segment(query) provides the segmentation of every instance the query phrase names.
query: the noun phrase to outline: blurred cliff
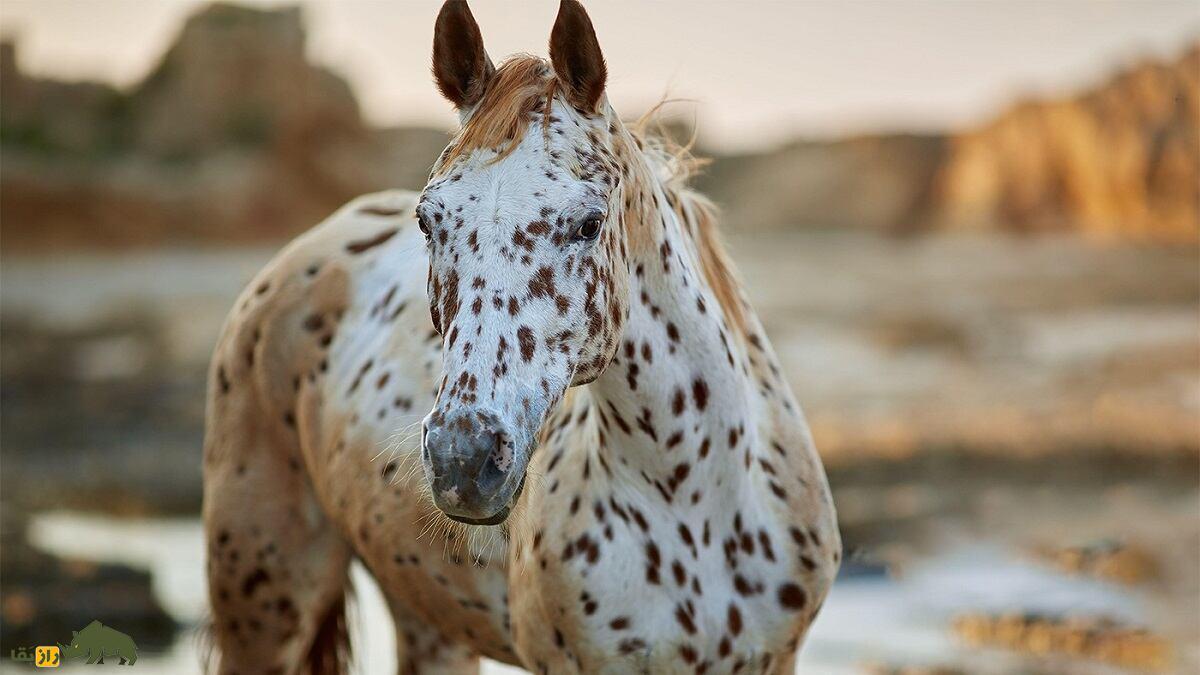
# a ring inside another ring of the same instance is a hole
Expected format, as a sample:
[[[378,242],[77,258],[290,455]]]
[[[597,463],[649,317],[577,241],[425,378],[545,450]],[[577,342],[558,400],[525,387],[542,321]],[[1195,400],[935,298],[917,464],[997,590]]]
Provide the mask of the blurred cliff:
[[[1193,46],[1173,63],[1146,62],[1120,73],[1100,87],[1071,98],[1021,103],[982,128],[951,138],[947,155],[933,179],[930,208],[940,221],[950,226],[984,226],[995,224],[1018,230],[1077,228],[1093,233],[1172,239],[1193,239],[1200,224],[1200,44]]]
[[[431,130],[378,130],[365,127],[353,94],[341,78],[306,61],[303,18],[299,9],[261,10],[216,3],[191,17],[150,75],[127,92],[97,83],[66,83],[32,78],[22,73],[15,44],[7,43],[0,52],[0,135],[5,163],[0,192],[5,249],[138,245],[202,241],[229,242],[283,238],[303,230],[358,193],[395,185],[420,186],[433,156],[445,145],[445,133]]]
[[[729,222],[754,227],[786,228],[798,225],[900,231],[939,229],[1000,229],[1018,232],[1075,230],[1106,238],[1194,241],[1200,230],[1200,49],[1197,43],[1172,63],[1144,62],[1118,74],[1093,89],[1067,98],[1020,102],[980,128],[942,135],[876,135],[831,142],[798,142],[771,153],[718,158],[700,185],[725,206]]]
[[[0,47],[0,143],[5,161],[0,184],[0,228],[7,251],[278,240],[304,230],[355,194],[388,187],[418,188],[447,135],[439,129],[369,129],[345,80],[306,60],[304,19],[299,8],[259,9],[215,3],[191,17],[150,75],[127,91],[88,81],[71,83],[34,78],[22,72],[16,43]],[[699,182],[725,209],[730,228],[854,228],[899,232],[938,229],[1073,230],[1120,239],[1195,241],[1200,230],[1200,53],[1199,44],[1171,63],[1144,62],[1087,91],[1067,98],[1021,102],[980,128],[942,135],[879,135],[831,141],[800,141],[767,153],[720,156]]]

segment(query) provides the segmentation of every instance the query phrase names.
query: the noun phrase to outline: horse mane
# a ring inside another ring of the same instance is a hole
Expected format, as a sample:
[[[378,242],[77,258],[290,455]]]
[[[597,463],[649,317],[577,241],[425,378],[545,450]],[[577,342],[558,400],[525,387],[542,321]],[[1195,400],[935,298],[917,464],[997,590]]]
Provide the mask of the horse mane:
[[[628,129],[635,139],[643,157],[655,172],[667,196],[669,204],[692,239],[698,256],[702,274],[712,289],[722,309],[742,335],[749,334],[747,322],[746,305],[742,298],[740,281],[722,240],[717,223],[719,210],[712,201],[689,186],[689,179],[710,162],[707,158],[698,157],[692,152],[696,138],[695,133],[683,144],[673,140],[662,123],[661,111],[672,100],[664,98],[640,117]]]
[[[683,189],[679,195],[678,203],[681,211],[681,219],[685,224],[696,246],[702,273],[712,289],[719,304],[740,334],[744,336],[750,335],[746,306],[742,296],[741,284],[733,263],[725,247],[717,225],[718,209],[709,199],[690,189]]]
[[[638,152],[650,167],[665,193],[669,204],[694,242],[702,272],[726,315],[743,334],[747,334],[747,319],[739,280],[718,232],[716,206],[707,198],[689,187],[688,180],[709,161],[693,155],[694,135],[685,145],[673,141],[662,126],[660,112],[671,101],[665,98],[624,129],[634,138]],[[519,145],[535,114],[542,114],[547,123],[552,109],[550,102],[561,90],[560,84],[547,60],[527,54],[517,54],[505,60],[497,69],[478,104],[465,121],[460,131],[437,162],[433,173],[439,173],[458,159],[480,149],[492,149],[496,154],[488,161],[497,162],[511,154]],[[627,223],[649,227],[641,218],[627,218]],[[549,126],[546,122],[542,133],[549,133]]]

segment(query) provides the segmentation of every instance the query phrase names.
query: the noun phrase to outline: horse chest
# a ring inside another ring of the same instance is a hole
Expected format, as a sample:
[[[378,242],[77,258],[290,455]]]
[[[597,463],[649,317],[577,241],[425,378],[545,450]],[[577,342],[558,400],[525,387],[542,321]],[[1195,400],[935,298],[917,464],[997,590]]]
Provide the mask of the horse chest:
[[[400,341],[375,326],[380,313],[356,309],[349,312],[330,353],[329,370],[320,405],[313,408],[321,421],[307,439],[314,480],[325,510],[378,583],[393,611],[418,618],[450,639],[497,660],[515,662],[510,640],[506,569],[507,543],[499,531],[489,528],[472,531],[448,521],[429,502],[420,463],[419,419],[432,403],[435,368],[440,351],[420,323]],[[391,304],[405,302],[401,295],[392,293]]]
[[[721,500],[723,508],[683,505],[666,510],[657,491],[643,492],[608,478],[601,469],[584,467],[591,460],[575,456],[562,460],[538,491],[530,495],[530,512],[538,515],[529,544],[516,552],[518,575],[511,591],[516,638],[522,654],[530,664],[547,663],[551,673],[576,668],[586,672],[616,671],[690,672],[707,662],[712,672],[724,672],[741,663],[741,672],[756,672],[769,654],[783,652],[796,631],[796,616],[780,608],[777,590],[791,577],[790,550],[783,540],[782,526],[763,514],[737,511],[738,499]]]
[[[359,499],[344,505],[339,518],[358,555],[371,572],[391,606],[436,627],[441,634],[494,659],[513,663],[516,657],[511,647],[506,555],[508,547],[497,532],[472,533],[446,525],[421,493],[420,473],[391,484],[379,481],[377,486],[359,485]]]

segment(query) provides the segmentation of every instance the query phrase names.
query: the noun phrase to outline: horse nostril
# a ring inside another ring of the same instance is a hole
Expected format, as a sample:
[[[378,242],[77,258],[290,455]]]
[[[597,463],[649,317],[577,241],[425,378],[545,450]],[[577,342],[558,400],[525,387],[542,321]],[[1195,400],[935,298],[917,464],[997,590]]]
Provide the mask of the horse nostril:
[[[506,433],[498,431],[494,433],[492,447],[487,460],[487,464],[493,464],[502,472],[506,472],[511,468],[513,460],[513,447]]]

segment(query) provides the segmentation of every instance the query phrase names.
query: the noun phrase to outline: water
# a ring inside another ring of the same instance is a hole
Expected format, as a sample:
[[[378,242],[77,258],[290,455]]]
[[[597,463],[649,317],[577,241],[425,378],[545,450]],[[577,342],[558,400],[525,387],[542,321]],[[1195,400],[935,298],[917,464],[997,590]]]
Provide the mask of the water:
[[[798,659],[798,672],[837,675],[862,672],[864,663],[906,664],[977,663],[980,672],[1011,672],[1019,657],[970,650],[956,642],[948,627],[953,616],[964,611],[1037,611],[1051,613],[1100,613],[1141,624],[1148,619],[1137,595],[1123,588],[1061,575],[1027,562],[1000,546],[976,543],[956,546],[912,566],[901,578],[865,575],[839,578]],[[202,528],[198,519],[121,519],[68,512],[51,512],[34,516],[30,529],[32,545],[53,554],[90,560],[121,563],[151,571],[154,590],[165,609],[186,627],[168,653],[144,654],[137,664],[148,672],[183,675],[201,672],[195,627],[202,624],[207,611]],[[358,566],[352,572],[359,600],[355,621],[358,674],[395,674],[395,638],[382,596],[365,570]],[[482,671],[487,675],[516,674],[524,671],[487,661]],[[1077,668],[1055,672],[1103,672],[1094,667]],[[10,664],[2,670],[16,672]]]

